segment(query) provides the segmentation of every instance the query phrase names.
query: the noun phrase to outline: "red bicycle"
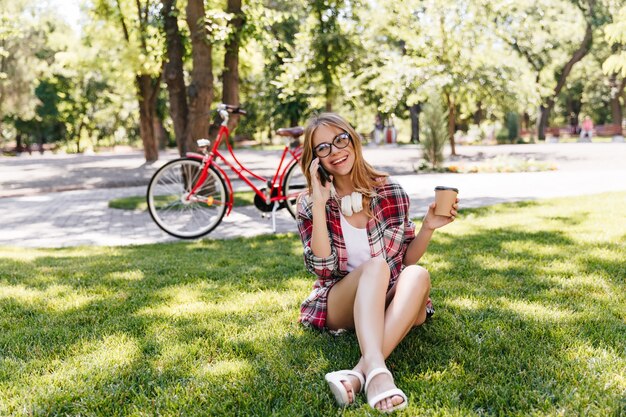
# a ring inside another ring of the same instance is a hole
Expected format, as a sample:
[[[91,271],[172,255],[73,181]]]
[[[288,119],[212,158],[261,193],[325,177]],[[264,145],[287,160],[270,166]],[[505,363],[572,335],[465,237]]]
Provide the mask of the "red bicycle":
[[[235,163],[230,162],[218,149],[220,143],[230,134],[227,124],[230,114],[247,114],[244,110],[235,106],[220,104],[217,109],[222,121],[217,137],[212,146],[208,139],[201,139],[196,142],[203,153],[188,152],[185,157],[170,161],[157,170],[150,181],[147,192],[147,201],[150,215],[159,227],[170,235],[180,238],[193,239],[207,234],[217,227],[225,215],[230,214],[233,206],[233,186],[228,176],[220,164],[225,164],[245,183],[255,192],[255,206],[263,212],[272,212],[273,221],[276,210],[286,207],[295,219],[297,196],[306,188],[306,181],[299,164],[302,149],[298,137],[303,134],[303,129],[299,127],[277,130],[278,135],[289,137],[290,141],[283,150],[279,165],[271,179],[258,175],[247,168],[238,160],[230,143],[226,141],[228,153]],[[258,188],[250,178],[262,181],[267,187]]]

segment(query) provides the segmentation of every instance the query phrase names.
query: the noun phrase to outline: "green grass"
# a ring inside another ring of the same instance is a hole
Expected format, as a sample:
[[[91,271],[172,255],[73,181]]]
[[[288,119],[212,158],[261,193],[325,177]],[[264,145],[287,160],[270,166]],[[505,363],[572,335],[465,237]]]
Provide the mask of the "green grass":
[[[127,197],[117,198],[109,201],[108,206],[115,209],[144,211],[147,210],[146,196],[131,196]],[[254,191],[240,191],[234,193],[234,207],[246,206],[254,204],[254,198],[255,194]],[[161,200],[160,202],[164,203],[168,202]]]
[[[306,329],[297,324],[299,302],[308,294],[314,278],[304,271],[299,238],[292,234],[242,239],[106,248],[91,247],[52,249],[0,248],[0,415],[68,415],[133,416],[156,415],[358,416],[373,415],[360,395],[355,407],[339,411],[323,379],[324,373],[352,366],[360,353],[354,333],[338,337]],[[624,416],[626,410],[626,192],[512,204],[462,211],[459,220],[436,234],[422,263],[431,272],[436,315],[420,328],[413,330],[387,361],[398,385],[409,395],[409,408],[395,415],[465,416],[469,415],[534,416]]]

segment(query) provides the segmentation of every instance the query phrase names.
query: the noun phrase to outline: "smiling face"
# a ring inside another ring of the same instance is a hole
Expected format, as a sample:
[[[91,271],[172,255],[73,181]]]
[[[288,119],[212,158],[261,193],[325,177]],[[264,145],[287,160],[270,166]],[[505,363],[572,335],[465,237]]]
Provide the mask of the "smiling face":
[[[346,147],[339,149],[334,145],[331,147],[331,151],[329,155],[325,157],[320,157],[320,163],[326,170],[330,174],[336,177],[349,175],[353,167],[355,160],[355,152],[351,140]],[[345,132],[338,127],[321,124],[316,130],[312,138],[312,145],[314,150],[319,145],[323,143],[332,143],[334,138]]]

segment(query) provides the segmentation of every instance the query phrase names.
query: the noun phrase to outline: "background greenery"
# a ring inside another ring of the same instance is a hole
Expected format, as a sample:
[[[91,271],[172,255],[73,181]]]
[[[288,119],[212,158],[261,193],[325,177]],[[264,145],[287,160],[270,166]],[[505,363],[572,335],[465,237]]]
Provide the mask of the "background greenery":
[[[324,373],[353,365],[359,354],[354,334],[337,337],[303,328],[297,322],[299,302],[309,293],[313,279],[304,269],[299,237],[290,234],[217,241],[209,240],[143,246],[48,249],[0,248],[0,415],[211,415],[352,416],[372,414],[360,396],[357,405],[343,412],[337,409],[323,378]],[[462,211],[457,221],[436,233],[422,264],[431,271],[436,315],[423,326],[412,331],[388,360],[398,385],[409,394],[409,409],[396,415],[618,416],[626,414],[626,217],[624,192],[510,204]]]
[[[433,92],[444,101],[450,118],[449,133],[479,131],[478,138],[498,136],[514,142],[519,134],[539,135],[533,128],[545,113],[545,125],[563,126],[582,120],[582,115],[591,115],[596,124],[622,123],[626,79],[626,7],[621,0],[548,0],[536,3],[523,0],[406,0],[399,2],[392,0],[251,0],[242,2],[240,12],[230,12],[234,0],[204,0],[206,41],[212,46],[213,102],[222,97],[226,44],[235,37],[239,43],[239,98],[250,114],[240,121],[236,136],[267,142],[275,128],[303,123],[312,112],[332,109],[348,117],[366,137],[372,131],[375,113],[399,127],[400,141],[415,140],[421,106]],[[162,147],[175,144],[169,97],[162,69],[168,58],[162,11],[166,3],[171,6],[182,36],[183,70],[187,80],[192,74],[192,42],[186,20],[188,0],[80,0],[82,15],[79,28],[72,28],[62,19],[63,8],[47,0],[0,0],[0,144],[53,143],[70,152],[139,143],[138,77],[150,77],[156,86],[155,133]],[[234,29],[232,23],[240,17],[242,25]]]

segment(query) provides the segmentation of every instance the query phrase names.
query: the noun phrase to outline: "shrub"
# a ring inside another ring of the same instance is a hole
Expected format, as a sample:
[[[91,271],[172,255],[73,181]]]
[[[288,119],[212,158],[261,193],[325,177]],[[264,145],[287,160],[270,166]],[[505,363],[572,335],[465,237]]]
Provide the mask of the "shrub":
[[[424,107],[421,114],[422,120],[421,127],[422,125],[421,146],[423,159],[431,165],[433,169],[437,169],[442,163],[444,159],[443,152],[445,146],[449,138],[447,128],[447,112],[444,108],[439,97],[432,95]]]
[[[508,139],[510,143],[514,143],[519,136],[519,117],[517,113],[513,112],[508,112],[506,116],[505,122],[508,133]]]
[[[508,139],[509,135],[508,128],[507,130],[506,127],[502,129],[497,132],[496,136],[496,140],[498,144],[506,144],[510,141]]]

